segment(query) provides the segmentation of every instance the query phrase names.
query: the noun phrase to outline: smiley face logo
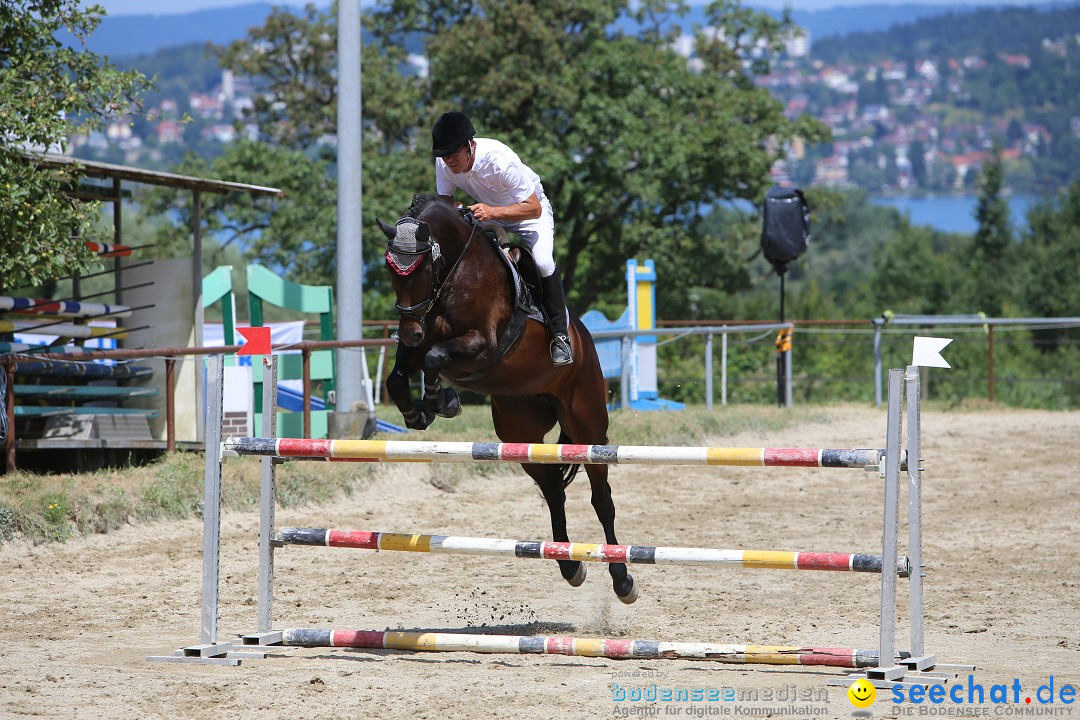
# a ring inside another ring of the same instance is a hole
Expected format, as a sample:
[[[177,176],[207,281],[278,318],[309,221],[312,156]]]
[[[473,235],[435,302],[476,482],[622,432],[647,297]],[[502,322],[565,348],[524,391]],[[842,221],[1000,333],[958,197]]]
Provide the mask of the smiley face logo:
[[[873,684],[865,679],[859,679],[850,686],[847,693],[848,698],[852,705],[858,708],[867,708],[876,700],[876,690]]]

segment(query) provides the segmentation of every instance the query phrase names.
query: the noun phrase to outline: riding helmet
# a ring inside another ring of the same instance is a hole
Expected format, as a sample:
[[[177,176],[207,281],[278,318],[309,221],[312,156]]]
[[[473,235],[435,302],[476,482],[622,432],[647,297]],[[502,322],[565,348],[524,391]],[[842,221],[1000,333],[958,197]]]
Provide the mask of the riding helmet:
[[[463,144],[473,138],[476,132],[469,118],[462,112],[453,111],[442,114],[435,123],[432,130],[433,146],[433,154],[437,157],[444,157],[452,154],[459,150]]]

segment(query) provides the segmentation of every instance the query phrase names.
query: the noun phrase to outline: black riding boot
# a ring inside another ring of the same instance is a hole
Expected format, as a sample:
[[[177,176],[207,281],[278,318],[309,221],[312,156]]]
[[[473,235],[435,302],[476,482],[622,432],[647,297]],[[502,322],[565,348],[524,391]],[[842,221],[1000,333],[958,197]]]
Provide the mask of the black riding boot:
[[[554,336],[550,345],[550,353],[553,365],[558,366],[570,364],[574,361],[568,333],[565,297],[560,275],[557,269],[552,275],[540,279],[543,296],[543,304]]]

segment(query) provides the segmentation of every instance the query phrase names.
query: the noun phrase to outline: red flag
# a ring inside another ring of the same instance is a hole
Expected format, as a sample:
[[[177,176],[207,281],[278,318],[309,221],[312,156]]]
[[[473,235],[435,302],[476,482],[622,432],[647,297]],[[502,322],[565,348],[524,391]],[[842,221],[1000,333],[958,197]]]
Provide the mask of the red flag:
[[[259,327],[236,327],[236,329],[247,341],[236,353],[236,355],[261,355],[272,354],[271,342],[270,327],[261,326]]]

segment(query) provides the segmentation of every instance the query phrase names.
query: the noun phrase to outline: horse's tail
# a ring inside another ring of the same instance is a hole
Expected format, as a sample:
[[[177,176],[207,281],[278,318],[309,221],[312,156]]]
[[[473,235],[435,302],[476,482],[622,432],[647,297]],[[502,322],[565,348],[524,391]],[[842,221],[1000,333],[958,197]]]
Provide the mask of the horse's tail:
[[[581,467],[580,463],[569,465],[564,464],[558,466],[563,479],[563,489],[572,483]],[[557,442],[560,444],[568,444],[572,442],[570,437],[560,427],[560,435]]]

